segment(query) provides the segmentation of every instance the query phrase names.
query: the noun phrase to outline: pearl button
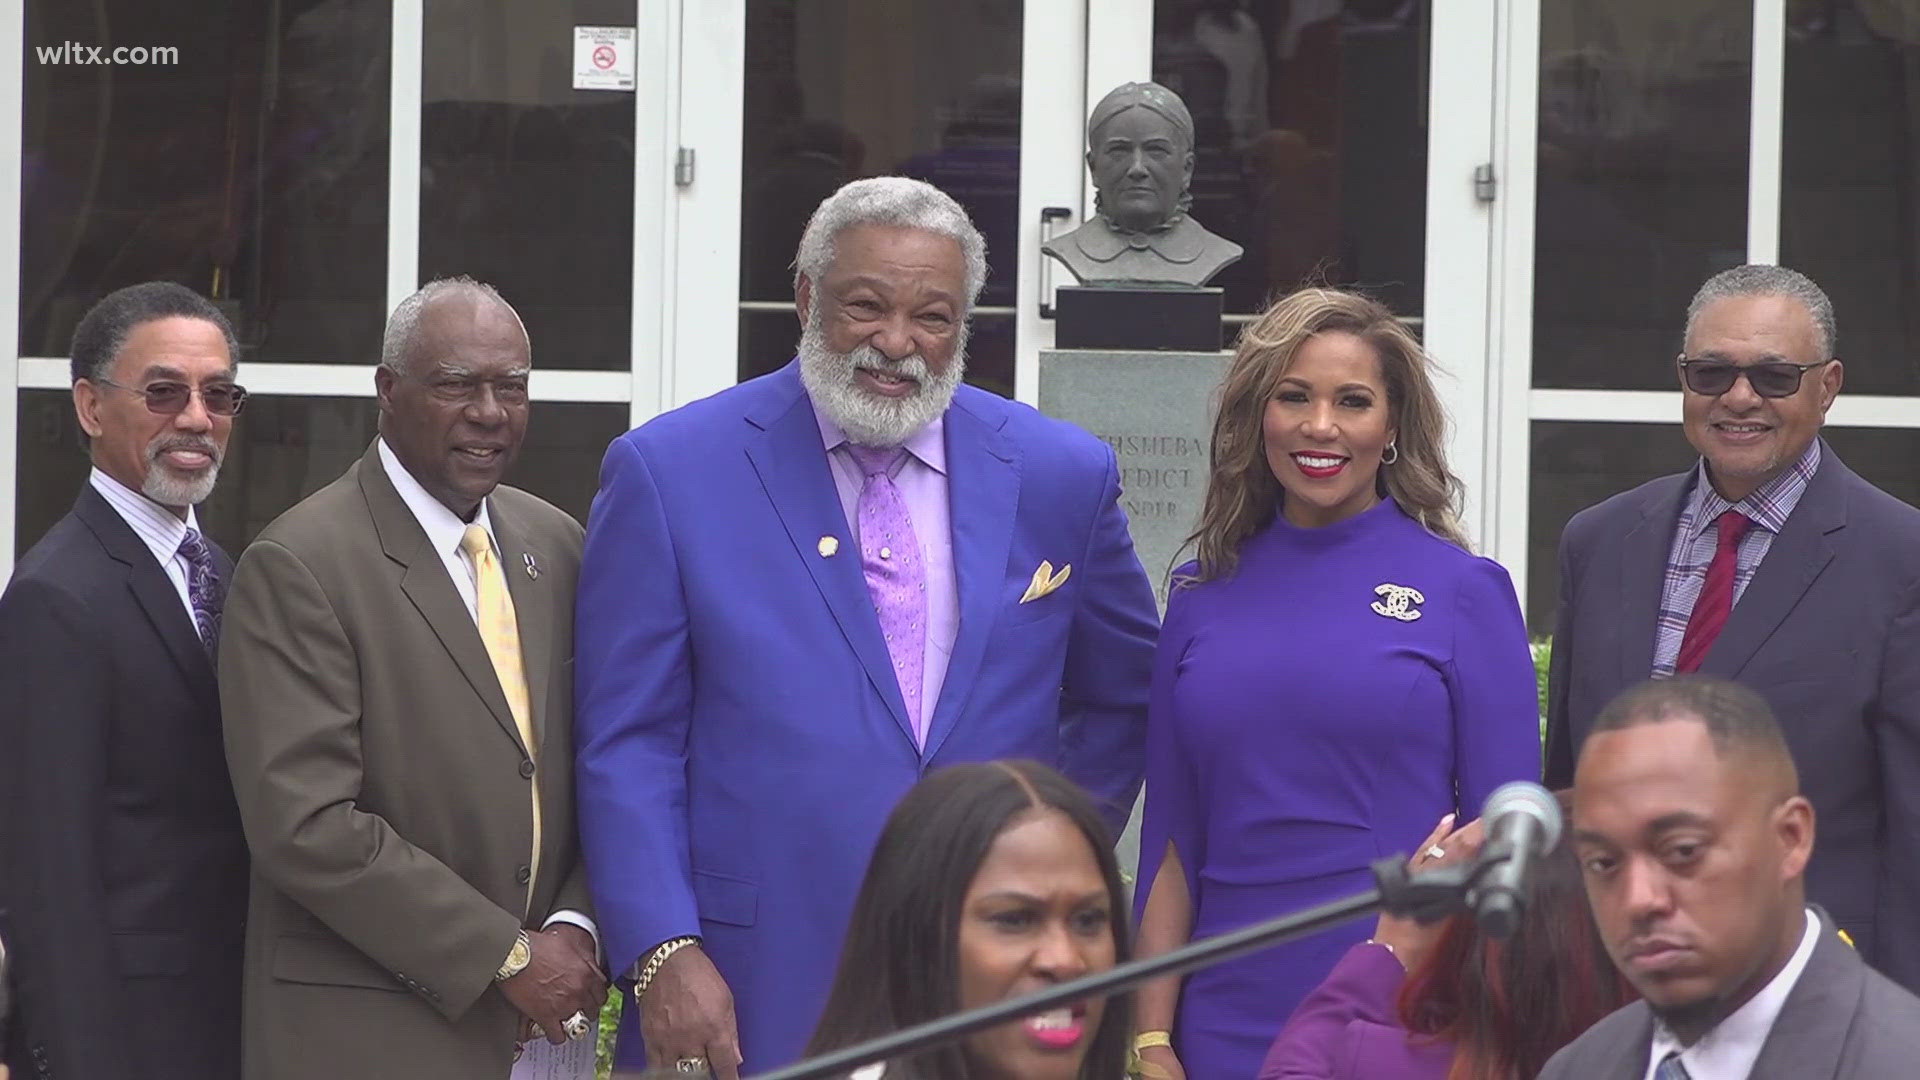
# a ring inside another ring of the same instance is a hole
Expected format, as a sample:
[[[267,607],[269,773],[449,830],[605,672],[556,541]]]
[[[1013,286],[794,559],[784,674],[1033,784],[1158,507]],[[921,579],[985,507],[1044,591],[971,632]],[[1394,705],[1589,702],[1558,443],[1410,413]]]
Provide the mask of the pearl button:
[[[888,547],[881,547],[879,554],[882,559],[891,559],[891,549]]]

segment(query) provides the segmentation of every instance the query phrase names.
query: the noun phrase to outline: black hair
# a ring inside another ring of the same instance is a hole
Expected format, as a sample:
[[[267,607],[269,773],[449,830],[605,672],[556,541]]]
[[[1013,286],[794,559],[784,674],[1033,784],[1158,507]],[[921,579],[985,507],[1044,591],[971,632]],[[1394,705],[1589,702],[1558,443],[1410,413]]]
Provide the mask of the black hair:
[[[230,322],[216,305],[192,290],[173,282],[155,281],[124,287],[106,295],[89,309],[77,324],[70,347],[71,382],[104,378],[134,329],[148,322],[171,317],[184,317],[204,320],[218,327],[224,336],[232,363],[238,364],[241,350]]]
[[[1758,693],[1735,682],[1711,676],[1687,675],[1646,681],[1619,694],[1602,709],[1593,725],[1593,733],[1623,729],[1650,723],[1681,719],[1696,719],[1705,726],[1717,754],[1723,757],[1739,752],[1781,768],[1795,790],[1799,787],[1791,753],[1771,708]]]
[[[1093,851],[1108,892],[1116,963],[1128,958],[1127,903],[1108,828],[1087,794],[1051,768],[1029,760],[958,765],[935,772],[915,786],[894,809],[881,833],[853,910],[838,970],[808,1054],[824,1053],[959,1011],[960,964],[958,939],[965,896],[996,838],[1039,809],[1061,812],[1078,827]],[[1080,1073],[1084,1077],[1106,1080],[1124,1075],[1132,1023],[1130,997],[1109,998]],[[968,1080],[970,1066],[960,1043],[951,1043],[889,1066],[887,1080]]]

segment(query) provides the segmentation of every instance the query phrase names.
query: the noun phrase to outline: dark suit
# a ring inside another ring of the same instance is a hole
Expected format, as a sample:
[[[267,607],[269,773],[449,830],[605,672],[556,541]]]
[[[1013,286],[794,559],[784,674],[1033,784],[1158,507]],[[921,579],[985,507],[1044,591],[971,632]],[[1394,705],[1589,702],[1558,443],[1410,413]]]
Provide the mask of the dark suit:
[[[1914,1075],[1920,1068],[1920,1001],[1864,964],[1821,911],[1822,925],[1814,950],[1776,1018],[1749,1075],[1750,1080],[1885,1080]],[[1653,1015],[1644,1001],[1635,1001],[1607,1017],[1555,1055],[1540,1074],[1540,1080],[1642,1080],[1649,1064],[1654,1024]]]
[[[229,1080],[239,1075],[239,984],[248,859],[225,764],[213,667],[179,593],[143,540],[102,496],[88,486],[69,513],[22,559],[0,602],[0,828],[5,844],[0,884],[18,1007],[7,1060],[22,1078]],[[231,570],[226,556],[215,549],[223,581]]]
[[[1920,511],[1869,485],[1823,444],[1819,468],[1749,583],[1699,671],[1736,680],[1763,694],[1777,714],[1799,770],[1801,787],[1817,810],[1820,839],[1806,873],[1808,891],[1858,943],[1861,956],[1907,987],[1920,987]],[[1560,603],[1552,654],[1546,777],[1550,787],[1570,784],[1579,747],[1599,710],[1617,693],[1647,678],[1652,672],[1656,614],[1676,524],[1689,489],[1688,473],[1655,480],[1577,514],[1563,534],[1560,553]]]
[[[242,556],[226,608],[220,683],[236,791],[255,858],[245,969],[245,1054],[248,1080],[504,1080],[510,1070],[518,1016],[493,979],[521,927],[538,928],[557,909],[590,910],[576,852],[571,781],[572,608],[583,530],[565,513],[525,492],[502,486],[488,496],[489,513],[516,616],[538,754],[530,761],[475,622],[437,551],[386,473],[375,448],[344,475],[277,519]],[[532,872],[533,814],[529,788],[537,772],[542,824],[538,874]]]

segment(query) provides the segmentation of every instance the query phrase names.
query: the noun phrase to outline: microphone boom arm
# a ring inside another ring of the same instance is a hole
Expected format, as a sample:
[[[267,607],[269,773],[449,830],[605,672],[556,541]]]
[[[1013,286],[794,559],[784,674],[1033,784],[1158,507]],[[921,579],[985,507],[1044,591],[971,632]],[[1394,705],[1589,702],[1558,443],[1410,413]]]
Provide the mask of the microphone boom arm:
[[[1154,957],[1134,961],[1032,994],[944,1017],[759,1075],[752,1080],[812,1080],[843,1077],[860,1066],[902,1057],[972,1033],[1088,998],[1106,997],[1155,978],[1180,974],[1314,933],[1381,910],[1430,923],[1467,908],[1468,896],[1486,862],[1410,874],[1404,856],[1378,860],[1371,866],[1377,886],[1349,897],[1188,944]]]

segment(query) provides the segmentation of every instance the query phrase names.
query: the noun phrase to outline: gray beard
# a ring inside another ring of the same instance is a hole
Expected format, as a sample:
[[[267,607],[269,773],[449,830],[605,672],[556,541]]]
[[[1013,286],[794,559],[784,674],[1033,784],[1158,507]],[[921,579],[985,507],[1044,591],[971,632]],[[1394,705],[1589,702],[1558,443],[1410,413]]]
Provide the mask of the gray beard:
[[[197,505],[209,497],[215,488],[223,456],[209,444],[197,444],[195,448],[207,451],[213,458],[213,465],[201,474],[191,477],[177,475],[159,461],[159,454],[168,448],[163,441],[157,441],[148,448],[148,467],[142,483],[142,494],[160,505],[171,507],[185,507]]]
[[[817,306],[803,331],[798,350],[802,381],[812,401],[858,446],[897,447],[946,411],[964,374],[966,334],[964,326],[953,357],[942,375],[934,375],[922,356],[916,355],[894,363],[872,345],[863,345],[846,354],[836,353],[825,343]],[[916,380],[917,390],[903,398],[886,398],[871,393],[856,384],[856,372],[862,368],[882,371]]]

